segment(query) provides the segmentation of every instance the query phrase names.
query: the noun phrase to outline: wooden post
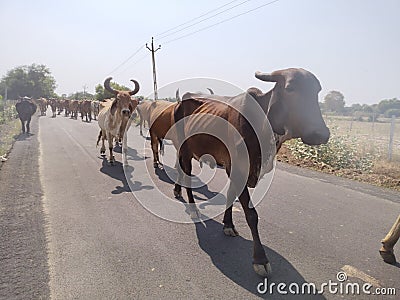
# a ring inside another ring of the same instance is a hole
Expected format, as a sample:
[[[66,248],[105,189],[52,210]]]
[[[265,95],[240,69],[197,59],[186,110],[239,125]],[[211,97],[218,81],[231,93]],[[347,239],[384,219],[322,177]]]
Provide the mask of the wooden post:
[[[392,160],[393,144],[394,131],[395,123],[395,117],[393,114],[391,120],[390,133],[389,142],[388,153],[388,157],[389,163]]]

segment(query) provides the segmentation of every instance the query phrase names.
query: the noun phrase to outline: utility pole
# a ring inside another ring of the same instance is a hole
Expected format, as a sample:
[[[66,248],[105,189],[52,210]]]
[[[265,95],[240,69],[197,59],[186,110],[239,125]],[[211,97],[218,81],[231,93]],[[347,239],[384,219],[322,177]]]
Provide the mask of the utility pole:
[[[150,52],[151,50],[152,56],[153,76],[154,86],[154,99],[157,100],[158,100],[157,84],[156,73],[155,59],[155,55],[154,55],[156,51],[158,51],[161,47],[161,45],[159,45],[157,49],[154,49],[154,41],[152,36],[151,45],[151,49],[146,42],[146,47]]]
[[[86,88],[87,88],[86,84],[84,85],[83,86],[83,98],[86,99]]]

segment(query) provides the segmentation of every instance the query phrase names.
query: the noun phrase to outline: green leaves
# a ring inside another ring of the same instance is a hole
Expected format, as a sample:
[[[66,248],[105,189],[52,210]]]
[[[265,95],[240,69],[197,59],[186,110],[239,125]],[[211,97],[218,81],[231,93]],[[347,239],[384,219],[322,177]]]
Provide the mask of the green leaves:
[[[7,89],[8,99],[16,99],[20,96],[27,96],[35,98],[43,97],[48,98],[54,97],[55,95],[56,82],[49,69],[44,65],[39,65],[33,64],[29,66],[23,66],[17,67],[7,72],[6,76],[4,76],[0,82],[0,94],[5,95],[5,89]]]

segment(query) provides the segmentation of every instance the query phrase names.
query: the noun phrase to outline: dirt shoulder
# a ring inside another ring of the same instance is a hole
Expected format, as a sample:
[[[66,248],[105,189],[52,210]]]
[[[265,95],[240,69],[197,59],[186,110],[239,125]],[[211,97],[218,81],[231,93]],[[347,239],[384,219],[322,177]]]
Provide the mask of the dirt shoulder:
[[[14,144],[13,149],[10,153],[7,161],[3,163],[0,173],[0,267],[0,299],[48,299],[50,295],[48,283],[49,277],[45,230],[46,224],[42,204],[42,193],[39,170],[39,161],[38,120],[35,116],[31,122],[32,135],[20,135]]]
[[[13,144],[18,136],[19,132],[20,134],[21,127],[19,119],[15,119],[3,124],[0,125],[0,169],[2,164],[1,160],[2,161],[1,157],[6,158],[11,150]]]
[[[310,160],[296,158],[284,143],[277,157],[278,161],[290,164],[296,166],[335,175],[341,177],[358,181],[370,184],[377,186],[389,188],[393,190],[400,191],[400,164],[396,163],[388,163],[381,161],[375,162],[371,171],[369,172],[364,172],[354,169],[342,169],[338,170],[330,167],[327,165],[322,165]]]

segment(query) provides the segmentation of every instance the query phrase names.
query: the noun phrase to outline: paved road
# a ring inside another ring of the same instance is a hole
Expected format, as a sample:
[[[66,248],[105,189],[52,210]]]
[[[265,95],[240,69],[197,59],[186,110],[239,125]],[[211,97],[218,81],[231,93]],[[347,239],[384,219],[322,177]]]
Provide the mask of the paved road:
[[[205,222],[183,224],[164,220],[145,209],[138,201],[147,195],[146,203],[160,203],[159,214],[163,213],[164,204],[172,194],[172,187],[164,173],[153,174],[148,151],[141,148],[145,141],[133,127],[129,134],[129,153],[128,179],[124,175],[120,153],[116,153],[117,165],[111,166],[101,157],[95,145],[98,129],[96,122],[89,124],[59,116],[54,119],[45,116],[39,119],[40,131],[37,136],[40,146],[39,165],[43,212],[46,223],[48,267],[40,272],[49,278],[48,286],[52,299],[131,299],[153,298],[178,299],[209,298],[221,299],[266,297],[274,299],[284,298],[275,289],[273,295],[257,293],[257,285],[262,281],[251,268],[251,236],[240,206],[235,202],[234,222],[241,235],[235,238],[225,237],[222,232],[221,216]],[[339,282],[336,278],[337,273],[344,270],[348,276],[346,283],[371,284],[375,287],[395,287],[399,296],[400,268],[383,263],[379,256],[380,239],[384,236],[400,211],[399,194],[394,192],[285,165],[278,165],[272,185],[266,197],[258,206],[260,236],[274,271],[269,283],[314,283],[318,286],[327,281]],[[217,170],[217,179],[196,193],[198,200],[215,194],[225,180],[222,170]],[[343,299],[341,295],[331,294],[326,291],[323,295],[314,298]],[[173,150],[167,145],[165,157],[174,158]],[[151,179],[157,183],[155,188],[146,174],[146,166],[150,169]],[[202,210],[208,208],[204,201],[198,201]],[[383,299],[397,299],[392,295]],[[304,295],[297,298],[311,299]],[[365,295],[353,298],[365,299]],[[186,215],[182,206],[182,216]]]

